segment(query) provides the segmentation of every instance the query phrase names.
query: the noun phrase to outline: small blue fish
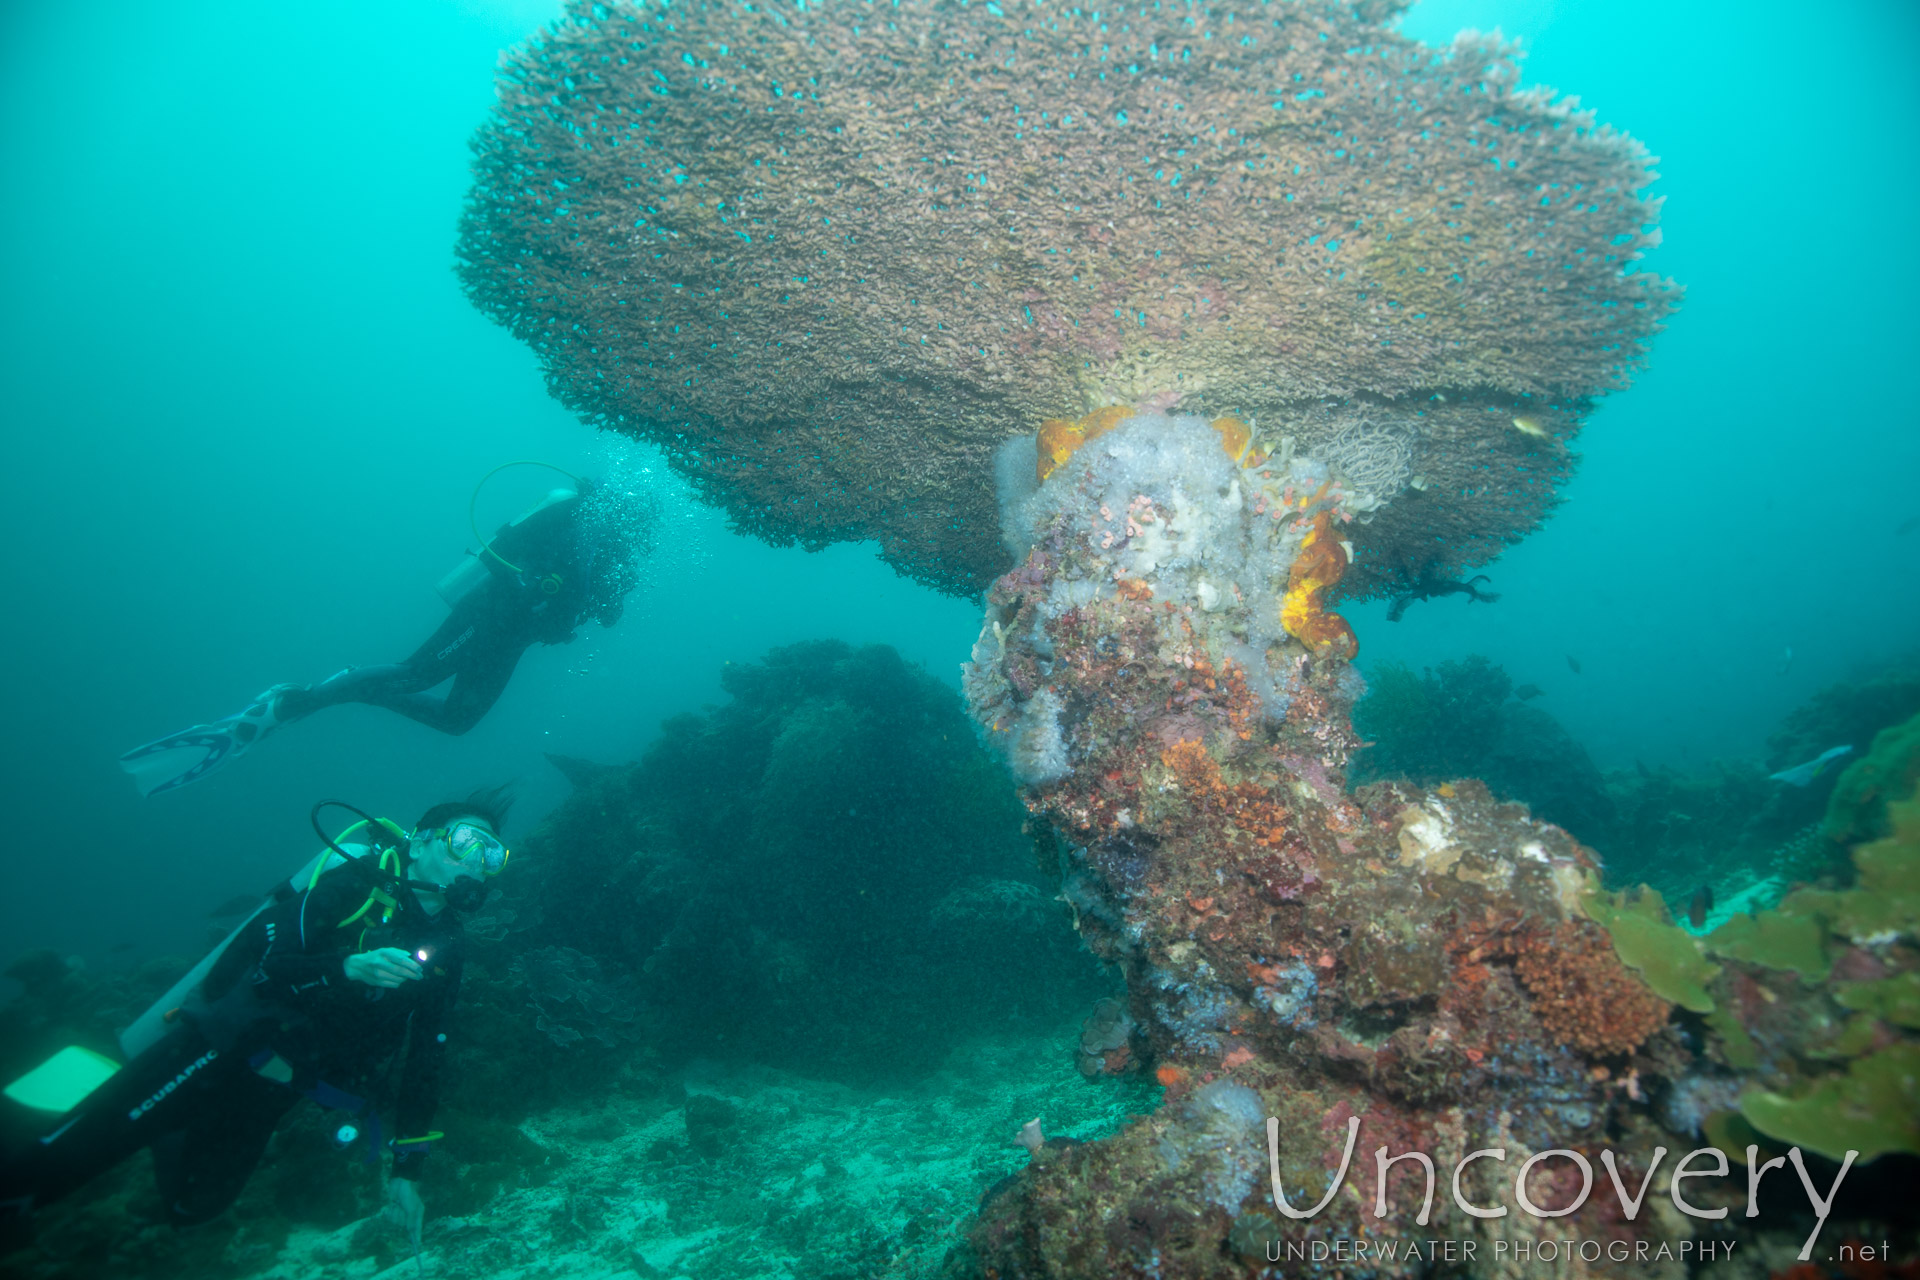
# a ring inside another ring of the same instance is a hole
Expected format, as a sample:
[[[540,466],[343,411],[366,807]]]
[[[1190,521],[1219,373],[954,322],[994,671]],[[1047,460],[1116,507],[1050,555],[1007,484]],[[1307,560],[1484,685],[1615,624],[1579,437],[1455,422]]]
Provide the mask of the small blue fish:
[[[1798,787],[1806,787],[1822,772],[1828,763],[1852,752],[1851,744],[1831,748],[1812,760],[1770,775],[1771,780]]]

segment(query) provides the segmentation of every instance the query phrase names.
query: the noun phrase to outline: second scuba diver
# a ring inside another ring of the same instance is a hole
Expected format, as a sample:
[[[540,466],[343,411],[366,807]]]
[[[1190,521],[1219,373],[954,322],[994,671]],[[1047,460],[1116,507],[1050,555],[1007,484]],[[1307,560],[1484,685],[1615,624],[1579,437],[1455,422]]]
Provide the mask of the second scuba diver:
[[[0,1221],[59,1199],[142,1148],[150,1148],[167,1219],[177,1227],[207,1221],[234,1203],[257,1165],[279,1120],[304,1097],[336,1112],[341,1146],[365,1142],[367,1161],[390,1147],[389,1213],[405,1227],[417,1253],[425,1209],[416,1185],[436,1133],[431,1131],[447,1049],[447,1022],[463,973],[461,913],[479,905],[509,855],[498,834],[510,801],[498,787],[428,808],[411,834],[375,818],[354,825],[365,844],[330,842],[310,867],[285,884],[204,964],[121,1036],[130,1059],[63,1112],[48,1110],[42,1132],[0,1163]],[[382,1142],[378,1090],[397,1053],[405,1058],[393,1111],[396,1134]],[[56,1055],[39,1072],[59,1076],[64,1055]],[[75,1047],[63,1053],[105,1063],[105,1058]]]
[[[590,616],[609,628],[620,618],[625,595],[636,585],[633,538],[611,511],[595,505],[593,483],[577,479],[575,488],[554,490],[534,509],[498,530],[494,538],[441,581],[440,589],[452,608],[447,619],[411,656],[399,663],[348,668],[313,687],[282,683],[264,691],[241,713],[163,737],[124,754],[119,761],[145,794],[152,795],[194,782],[249,749],[276,728],[330,706],[354,701],[386,708],[445,733],[460,735],[472,728],[498,700],[524,651],[533,644],[566,644]],[[444,696],[428,692],[451,679]]]

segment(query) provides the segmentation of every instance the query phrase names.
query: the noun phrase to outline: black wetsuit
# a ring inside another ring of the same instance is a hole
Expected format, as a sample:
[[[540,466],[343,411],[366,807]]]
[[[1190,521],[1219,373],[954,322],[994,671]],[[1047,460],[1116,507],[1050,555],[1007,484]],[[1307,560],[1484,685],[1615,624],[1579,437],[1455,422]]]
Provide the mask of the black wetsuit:
[[[445,1020],[456,999],[462,966],[462,932],[449,911],[430,917],[406,895],[392,923],[361,929],[380,909],[349,926],[340,924],[367,900],[371,880],[356,866],[342,866],[325,874],[311,892],[290,895],[251,920],[189,999],[168,1034],[0,1165],[0,1207],[42,1205],[62,1197],[145,1146],[153,1148],[157,1181],[170,1220],[179,1226],[204,1221],[228,1208],[248,1181],[279,1119],[305,1096],[319,1102],[359,1128],[364,1159],[374,1159],[386,1139],[425,1138],[436,1109],[446,1046]],[[425,977],[386,990],[345,978],[344,961],[351,953],[386,945],[425,955]],[[431,1144],[394,1146],[394,1176],[416,1178]],[[398,1133],[383,1132],[378,1114],[398,1054],[405,1055],[392,1112]]]
[[[284,693],[277,713],[284,722],[330,706],[354,701],[386,708],[455,736],[471,729],[499,699],[523,652],[534,643],[559,644],[571,641],[577,628],[591,616],[611,627],[621,614],[623,597],[634,584],[627,546],[614,529],[590,527],[582,518],[582,498],[573,498],[541,508],[515,524],[503,525],[490,544],[496,555],[481,554],[490,576],[456,604],[443,624],[405,662],[349,669],[311,689]],[[443,697],[426,692],[451,678],[453,685]]]

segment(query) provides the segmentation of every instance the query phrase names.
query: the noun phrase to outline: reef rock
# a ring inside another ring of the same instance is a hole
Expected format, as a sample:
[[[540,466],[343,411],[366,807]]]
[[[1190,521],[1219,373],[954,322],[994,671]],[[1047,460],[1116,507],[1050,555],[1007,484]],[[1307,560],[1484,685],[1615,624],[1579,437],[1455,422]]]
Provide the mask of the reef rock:
[[[1863,849],[1860,891],[1795,896],[1774,916],[1697,941],[1673,924],[1657,893],[1604,894],[1591,853],[1569,834],[1472,783],[1344,785],[1352,750],[1353,633],[1286,604],[1303,579],[1338,581],[1338,562],[1315,551],[1369,497],[1313,457],[1250,457],[1232,432],[1194,418],[1140,415],[1084,437],[1017,508],[1026,561],[995,583],[966,684],[974,713],[1025,782],[1028,805],[1059,833],[1059,871],[1082,938],[1127,975],[1127,1039],[1168,1089],[1165,1105],[1112,1138],[1040,1157],[986,1206],[972,1240],[980,1273],[1005,1276],[1236,1276],[1264,1261],[1326,1262],[1285,1274],[1422,1275],[1437,1261],[1419,1252],[1353,1257],[1352,1244],[1419,1233],[1474,1246],[1468,1274],[1507,1274],[1522,1242],[1582,1275],[1619,1258],[1565,1253],[1582,1242],[1618,1243],[1649,1275],[1680,1276],[1699,1225],[1668,1195],[1679,1156],[1709,1145],[1744,1160],[1740,1135],[1756,1130],[1837,1157],[1802,1134],[1879,1131],[1872,1154],[1913,1150],[1913,861],[1904,836]],[[1428,1216],[1412,1161],[1396,1168],[1385,1214],[1376,1212],[1375,1156],[1427,1155],[1442,1176]],[[1808,1038],[1848,1010],[1850,1074],[1819,1063]],[[1498,1219],[1466,1213],[1446,1192],[1446,1170],[1488,1148],[1505,1154],[1462,1175],[1470,1203],[1510,1209]],[[1580,1169],[1601,1170],[1612,1159],[1626,1188],[1651,1187],[1644,1209],[1629,1213],[1603,1172],[1583,1196]],[[1319,1213],[1282,1219],[1270,1197],[1264,1116],[1290,1207]],[[1843,942],[1868,951],[1846,975],[1833,959]],[[1099,1049],[1120,1019],[1112,1010],[1086,1033]],[[1744,1083],[1780,1088],[1735,1110]],[[1351,1122],[1359,1125],[1351,1168],[1341,1161]],[[1674,1251],[1642,1261],[1639,1242]]]

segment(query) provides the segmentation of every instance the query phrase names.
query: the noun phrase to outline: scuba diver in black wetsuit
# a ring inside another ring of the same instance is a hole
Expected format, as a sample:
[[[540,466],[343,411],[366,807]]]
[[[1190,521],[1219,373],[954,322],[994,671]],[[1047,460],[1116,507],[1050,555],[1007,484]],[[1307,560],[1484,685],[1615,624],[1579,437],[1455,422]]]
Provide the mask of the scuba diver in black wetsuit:
[[[445,733],[460,735],[472,728],[497,701],[524,651],[534,643],[553,645],[571,642],[578,627],[591,616],[609,628],[617,622],[634,579],[625,549],[616,539],[582,527],[580,492],[558,489],[533,511],[501,529],[476,561],[484,571],[454,602],[447,620],[408,658],[399,664],[350,668],[311,688],[283,688],[275,700],[276,721],[286,722],[339,703],[360,702],[387,708]],[[441,698],[425,692],[451,678],[453,687]]]
[[[39,1109],[38,1133],[21,1150],[0,1156],[0,1223],[64,1196],[145,1146],[153,1149],[156,1177],[169,1221],[179,1227],[209,1220],[234,1202],[255,1168],[279,1119],[305,1096],[337,1112],[336,1140],[343,1148],[365,1140],[367,1161],[390,1148],[389,1213],[407,1229],[417,1251],[424,1208],[415,1184],[437,1133],[431,1131],[446,1053],[447,1021],[461,981],[463,932],[457,914],[479,905],[509,855],[498,834],[508,803],[502,787],[431,807],[410,834],[388,821],[364,817],[273,894],[229,939],[122,1036],[125,1067],[78,1047],[64,1051],[7,1089],[7,1096]],[[89,1057],[111,1073],[101,1083],[79,1083],[77,1100],[43,1101]],[[383,1080],[404,1051],[391,1141],[383,1142],[379,1116]]]
[[[621,615],[624,597],[636,583],[634,535],[608,510],[597,508],[592,483],[577,479],[575,488],[553,490],[536,508],[498,530],[494,538],[441,581],[440,589],[452,608],[447,620],[408,659],[395,664],[348,668],[316,686],[277,685],[260,695],[244,712],[156,740],[121,756],[121,765],[149,796],[195,781],[244,752],[277,727],[330,706],[354,701],[386,708],[455,736],[471,729],[499,699],[522,654],[531,644],[566,644],[589,617],[610,628]],[[451,679],[453,686],[442,696],[427,692]]]

